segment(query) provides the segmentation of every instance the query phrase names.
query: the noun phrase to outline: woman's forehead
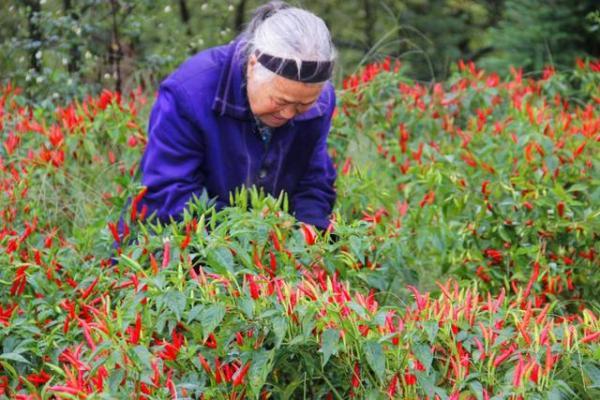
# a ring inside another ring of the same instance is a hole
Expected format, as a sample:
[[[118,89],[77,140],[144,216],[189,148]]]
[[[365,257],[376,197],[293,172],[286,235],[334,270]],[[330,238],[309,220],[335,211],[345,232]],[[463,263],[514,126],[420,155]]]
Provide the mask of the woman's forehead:
[[[270,81],[271,91],[271,95],[277,96],[289,102],[307,103],[315,100],[319,97],[324,85],[307,84],[276,76]]]

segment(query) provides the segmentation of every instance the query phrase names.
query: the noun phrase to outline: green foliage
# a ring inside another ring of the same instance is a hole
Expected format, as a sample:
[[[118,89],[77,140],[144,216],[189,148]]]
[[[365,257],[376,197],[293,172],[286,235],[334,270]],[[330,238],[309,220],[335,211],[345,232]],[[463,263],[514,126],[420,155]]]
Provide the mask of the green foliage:
[[[585,54],[598,55],[599,48],[597,30],[586,16],[598,8],[595,1],[581,1],[575,2],[558,0],[552,1],[531,0],[521,1],[507,0],[504,7],[503,16],[498,25],[489,31],[489,40],[494,49],[493,53],[480,64],[485,67],[506,73],[509,65],[520,66],[529,71],[541,71],[545,65],[550,64],[560,68],[569,68],[574,58]]]
[[[517,70],[509,80],[462,63],[449,81],[427,87],[406,78],[390,60],[371,65],[345,81],[330,137],[333,156],[339,172],[333,231],[318,233],[289,215],[285,195],[273,199],[255,188],[241,188],[231,195],[230,207],[217,212],[207,195],[191,200],[180,222],[159,224],[125,206],[127,198],[144,195],[134,173],[146,139],[140,128],[150,106],[139,92],[123,97],[109,91],[59,109],[30,108],[17,87],[3,87],[0,99],[0,223],[0,374],[0,392],[8,397],[68,398],[73,397],[119,398],[139,394],[149,397],[262,398],[453,398],[597,398],[600,363],[600,323],[598,317],[599,202],[598,114],[594,105],[599,95],[597,65],[581,59],[573,73],[556,73],[549,68],[542,80],[525,80]],[[121,231],[115,226],[121,215],[125,224]]]
[[[107,87],[126,92],[138,86],[154,87],[189,56],[205,48],[224,44],[234,38],[260,1],[207,1],[199,3],[183,0],[175,2],[164,0],[78,0],[30,0],[0,3],[0,75],[4,83],[9,80],[26,90],[29,100],[48,103],[83,97]],[[450,68],[458,59],[473,60],[506,76],[510,64],[538,73],[544,64],[552,64],[560,68],[570,64],[575,55],[597,57],[600,53],[596,5],[594,1],[490,1],[420,0],[377,2],[373,0],[351,1],[328,0],[319,2],[290,2],[307,8],[322,17],[330,28],[340,55],[335,81],[339,82],[358,67],[388,54],[401,59],[406,66],[405,73],[412,78],[425,81],[444,80],[449,74]]]

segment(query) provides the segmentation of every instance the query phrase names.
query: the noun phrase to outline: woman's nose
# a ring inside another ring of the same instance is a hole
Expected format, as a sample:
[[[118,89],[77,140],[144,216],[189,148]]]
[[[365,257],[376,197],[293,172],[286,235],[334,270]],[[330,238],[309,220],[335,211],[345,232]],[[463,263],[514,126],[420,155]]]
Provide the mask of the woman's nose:
[[[296,114],[296,110],[295,106],[291,105],[287,105],[289,106],[284,107],[280,112],[281,117],[286,119],[290,119],[294,117]]]

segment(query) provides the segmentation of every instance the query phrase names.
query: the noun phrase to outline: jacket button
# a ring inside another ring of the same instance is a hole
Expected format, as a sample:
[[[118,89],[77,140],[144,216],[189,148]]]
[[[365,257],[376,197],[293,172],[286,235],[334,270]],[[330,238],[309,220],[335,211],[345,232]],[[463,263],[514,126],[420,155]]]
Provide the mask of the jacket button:
[[[259,171],[259,177],[260,179],[264,179],[267,175],[267,170],[263,168]]]

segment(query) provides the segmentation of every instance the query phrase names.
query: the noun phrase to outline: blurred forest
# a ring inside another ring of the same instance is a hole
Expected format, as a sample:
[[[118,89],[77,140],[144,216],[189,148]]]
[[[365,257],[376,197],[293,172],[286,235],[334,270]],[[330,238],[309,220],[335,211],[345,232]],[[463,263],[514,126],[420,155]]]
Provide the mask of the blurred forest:
[[[152,88],[182,61],[199,50],[228,42],[235,37],[260,1],[126,0],[0,0],[0,82],[10,81],[26,90],[31,97],[41,102],[82,96],[107,88],[126,91],[136,87]],[[473,60],[477,65],[503,74],[508,72],[510,65],[521,67],[528,73],[539,74],[545,65],[553,65],[557,70],[573,68],[576,57],[598,58],[600,54],[600,7],[597,0],[360,0],[327,0],[323,1],[289,1],[321,16],[331,29],[341,57],[335,80],[355,71],[362,64],[389,55],[402,60],[410,77],[426,82],[444,80],[457,60]]]

